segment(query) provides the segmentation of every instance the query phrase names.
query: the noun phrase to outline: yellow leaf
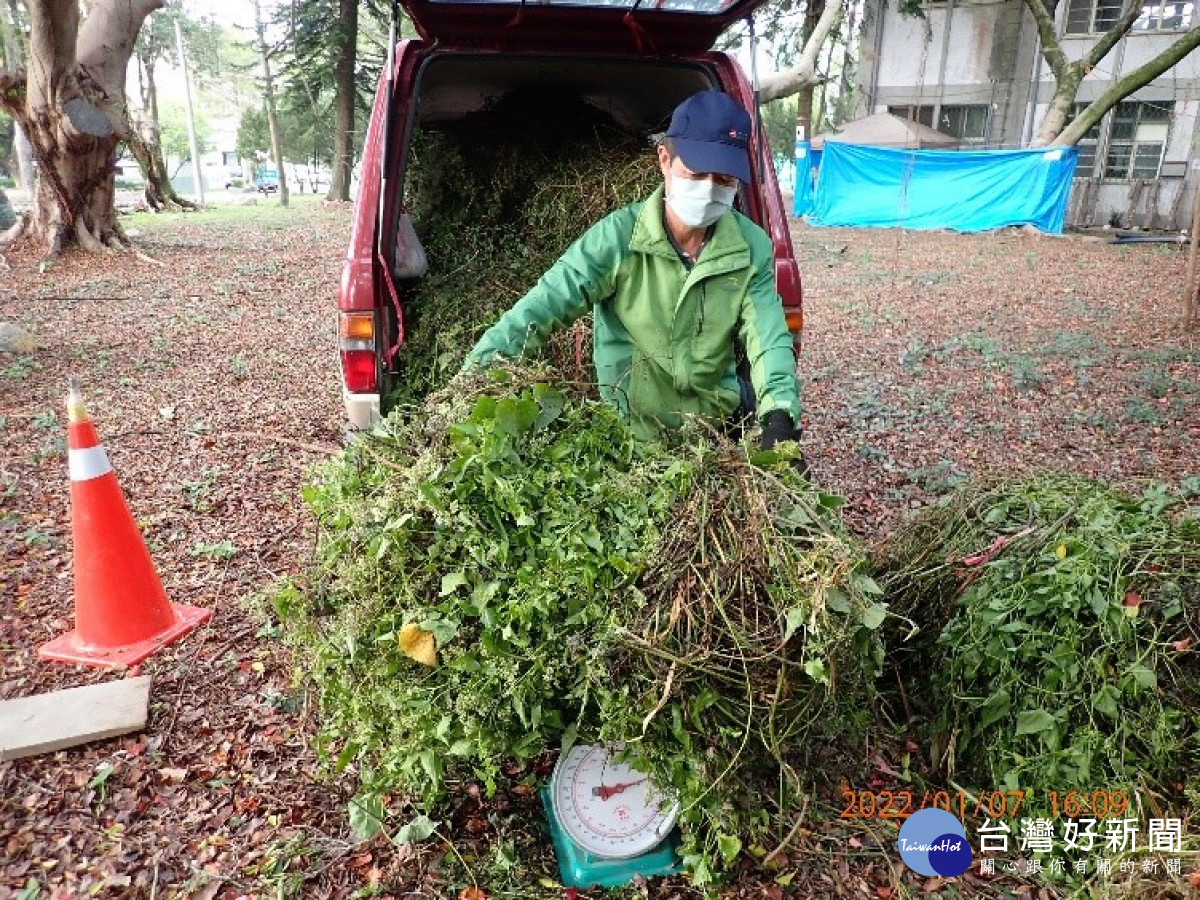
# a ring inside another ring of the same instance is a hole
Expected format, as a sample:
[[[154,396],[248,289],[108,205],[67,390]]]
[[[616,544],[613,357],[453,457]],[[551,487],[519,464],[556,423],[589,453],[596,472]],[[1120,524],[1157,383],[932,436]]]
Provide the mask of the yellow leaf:
[[[1056,556],[1060,559],[1064,559],[1067,555],[1067,548],[1065,544],[1059,544],[1056,550]]]
[[[399,636],[399,645],[402,652],[409,657],[425,666],[435,666],[437,662],[437,657],[434,638],[432,633],[425,631],[415,624],[409,623],[402,627]]]

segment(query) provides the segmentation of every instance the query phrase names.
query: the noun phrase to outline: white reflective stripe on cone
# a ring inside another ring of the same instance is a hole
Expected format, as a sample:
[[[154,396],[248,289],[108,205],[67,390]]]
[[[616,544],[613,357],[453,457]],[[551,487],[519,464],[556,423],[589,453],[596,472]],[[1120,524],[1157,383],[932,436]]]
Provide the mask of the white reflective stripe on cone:
[[[98,445],[88,449],[69,449],[69,472],[71,481],[84,481],[93,479],[109,473],[112,469],[103,446]]]

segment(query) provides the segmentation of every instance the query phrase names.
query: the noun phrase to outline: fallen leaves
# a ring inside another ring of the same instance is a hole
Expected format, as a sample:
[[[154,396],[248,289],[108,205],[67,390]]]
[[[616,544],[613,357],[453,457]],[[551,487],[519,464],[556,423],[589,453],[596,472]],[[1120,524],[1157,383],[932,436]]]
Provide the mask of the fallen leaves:
[[[87,896],[113,877],[132,881],[108,893],[190,895],[192,900],[269,894],[286,877],[302,878],[304,896],[347,896],[366,885],[382,895],[456,896],[461,886],[427,881],[420,844],[372,843],[349,849],[345,791],[314,771],[310,701],[293,688],[288,661],[240,601],[307,559],[312,526],[297,497],[310,463],[341,441],[343,417],[336,371],[304,362],[333,352],[332,301],[349,232],[347,207],[299,204],[278,219],[216,220],[206,215],[155,218],[143,228],[146,249],[169,266],[153,270],[122,257],[67,257],[39,276],[36,259],[13,255],[0,292],[0,317],[35,329],[44,343],[22,375],[0,376],[0,416],[4,420],[0,526],[0,697],[105,681],[111,674],[38,663],[35,648],[72,624],[72,584],[62,396],[68,373],[82,375],[88,404],[172,601],[218,608],[218,621],[145,662],[156,683],[147,733],[0,767],[9,789],[0,794],[0,894],[17,893],[34,873],[47,896]],[[840,229],[829,251],[830,232],[796,225],[793,232],[803,275],[808,325],[801,357],[806,454],[822,484],[848,498],[850,520],[872,539],[962,474],[1061,466],[1131,486],[1147,475],[1178,476],[1195,465],[1200,349],[1175,329],[1175,308],[1161,296],[1182,278],[1184,257],[1147,247],[1117,248],[1078,241]],[[846,877],[831,866],[798,875],[788,888],[743,878],[742,896],[900,896],[891,871],[856,862]],[[518,801],[537,807],[532,790],[491,798],[466,784],[470,808],[456,824],[455,842],[493,838],[487,803]],[[658,896],[690,896],[669,885]],[[1200,871],[1185,876],[1199,890]],[[1173,649],[1195,652],[1187,639]]]

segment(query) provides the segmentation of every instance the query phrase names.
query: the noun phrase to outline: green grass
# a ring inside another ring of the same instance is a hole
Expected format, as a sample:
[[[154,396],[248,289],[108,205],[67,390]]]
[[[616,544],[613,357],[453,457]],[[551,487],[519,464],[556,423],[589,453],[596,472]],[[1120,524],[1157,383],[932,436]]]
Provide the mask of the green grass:
[[[254,205],[228,205],[208,206],[198,211],[152,213],[146,212],[135,213],[122,221],[126,228],[149,232],[174,230],[176,226],[183,225],[210,228],[244,225],[270,230],[279,230],[296,226],[297,207],[318,207],[324,197],[319,194],[290,195],[288,208],[281,206],[277,194],[268,196],[256,195],[258,202]]]

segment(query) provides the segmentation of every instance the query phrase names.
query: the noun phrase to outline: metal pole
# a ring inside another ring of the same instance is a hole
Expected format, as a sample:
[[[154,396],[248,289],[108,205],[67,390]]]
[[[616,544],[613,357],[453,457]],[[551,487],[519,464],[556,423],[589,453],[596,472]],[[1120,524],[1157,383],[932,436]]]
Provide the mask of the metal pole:
[[[178,61],[184,77],[185,99],[189,148],[192,161],[192,168],[198,205],[202,207],[204,203],[204,195],[198,144],[195,127],[190,76],[187,67],[181,30],[178,19],[174,19],[174,27],[177,43]]]
[[[1190,242],[1187,270],[1187,277],[1184,301],[1183,325],[1186,329],[1197,324],[1197,304],[1196,291],[1198,252],[1200,248],[1200,172],[1196,168],[1196,161],[1192,162],[1192,176],[1195,182],[1191,227],[1189,235]],[[1186,183],[1179,188],[1186,191]]]

